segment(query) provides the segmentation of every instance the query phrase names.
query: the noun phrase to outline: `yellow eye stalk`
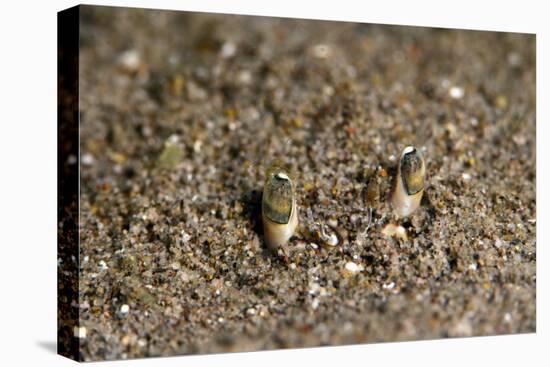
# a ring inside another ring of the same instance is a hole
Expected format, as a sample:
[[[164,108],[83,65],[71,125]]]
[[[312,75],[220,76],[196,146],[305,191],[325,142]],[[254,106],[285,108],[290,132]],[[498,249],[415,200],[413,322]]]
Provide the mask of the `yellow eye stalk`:
[[[264,186],[262,201],[262,217],[265,239],[268,247],[275,250],[287,243],[294,233],[298,224],[298,217],[295,193],[295,184],[288,170],[279,164],[273,164],[266,170],[266,180]]]
[[[422,156],[418,150],[411,146],[407,146],[403,151],[398,166],[395,190],[392,196],[392,203],[394,211],[400,216],[405,217],[409,215],[419,207],[425,186],[425,164]]]

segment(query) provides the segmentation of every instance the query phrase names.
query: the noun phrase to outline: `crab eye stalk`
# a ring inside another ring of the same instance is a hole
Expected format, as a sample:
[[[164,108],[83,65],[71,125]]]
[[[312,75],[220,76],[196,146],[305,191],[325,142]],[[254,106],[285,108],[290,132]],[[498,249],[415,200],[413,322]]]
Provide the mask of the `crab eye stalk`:
[[[395,188],[391,198],[394,212],[401,217],[405,217],[411,214],[419,207],[425,186],[425,164],[422,156],[418,150],[412,146],[408,146],[402,152],[398,167]]]
[[[285,245],[292,236],[298,224],[298,217],[295,194],[295,185],[287,169],[280,165],[276,164],[269,167],[266,173],[266,180],[264,186],[262,200],[262,217],[264,232],[264,236],[268,247],[275,250],[280,247]]]

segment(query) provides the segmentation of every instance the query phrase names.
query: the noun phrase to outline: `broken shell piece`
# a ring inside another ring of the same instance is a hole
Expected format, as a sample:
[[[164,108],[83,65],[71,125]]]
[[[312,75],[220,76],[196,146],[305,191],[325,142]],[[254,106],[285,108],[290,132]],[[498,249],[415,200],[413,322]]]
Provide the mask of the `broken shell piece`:
[[[137,50],[131,50],[125,51],[119,55],[118,59],[118,63],[121,69],[129,73],[134,73],[138,71],[141,65],[141,60],[140,55]]]
[[[363,267],[362,265],[359,265],[354,262],[347,262],[345,265],[345,270],[352,274],[357,273],[365,269]]]
[[[360,273],[360,272],[364,270],[364,267],[360,264],[355,263],[350,261],[346,263],[341,271],[341,275],[345,278],[348,278],[356,275]]]
[[[73,330],[74,336],[75,338],[84,339],[85,339],[87,335],[87,331],[86,327],[80,326],[82,327],[76,326],[75,326]]]
[[[289,173],[289,170],[278,164],[273,164],[266,170],[266,180],[264,186],[262,201],[262,218],[264,230],[264,234],[267,246],[274,250],[286,244],[293,235],[298,224],[298,218],[295,194],[295,185]]]
[[[327,245],[333,247],[339,244],[337,243],[339,242],[337,236],[335,234],[331,234],[328,238],[326,242]]]
[[[320,228],[319,236],[323,243],[331,247],[333,247],[337,246],[339,242],[337,237],[336,234],[332,233],[330,235],[326,233],[325,228],[326,227],[322,224],[321,223]]]
[[[412,146],[408,146],[403,151],[399,162],[395,187],[391,200],[395,213],[402,217],[406,217],[416,210],[420,204],[425,186],[425,164],[422,156],[418,150]]]

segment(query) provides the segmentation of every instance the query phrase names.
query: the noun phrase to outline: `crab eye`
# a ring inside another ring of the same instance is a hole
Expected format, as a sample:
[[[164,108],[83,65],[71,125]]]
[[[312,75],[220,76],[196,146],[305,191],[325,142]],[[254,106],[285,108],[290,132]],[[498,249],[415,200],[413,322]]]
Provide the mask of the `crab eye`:
[[[408,195],[413,195],[421,191],[424,187],[425,166],[424,161],[419,151],[410,146],[404,149],[400,164],[400,170],[403,186]]]
[[[293,176],[289,174],[289,168],[279,163],[274,163],[266,170],[266,180],[264,185],[262,201],[262,218],[266,243],[270,248],[275,249],[285,245],[292,236],[298,225],[298,217]]]
[[[293,200],[292,185],[289,177],[283,172],[279,172],[268,178],[264,188],[263,201],[262,205],[263,215],[272,221],[279,224],[288,224],[292,212]]]
[[[398,216],[405,217],[411,214],[419,207],[425,186],[425,164],[422,156],[418,150],[411,146],[407,146],[402,152],[397,172],[396,184],[392,196],[392,202],[393,208]]]

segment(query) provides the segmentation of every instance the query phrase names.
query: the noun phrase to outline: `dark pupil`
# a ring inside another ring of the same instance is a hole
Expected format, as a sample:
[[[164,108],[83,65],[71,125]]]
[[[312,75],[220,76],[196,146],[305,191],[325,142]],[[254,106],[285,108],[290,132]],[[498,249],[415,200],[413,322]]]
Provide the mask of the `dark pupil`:
[[[276,189],[284,193],[285,192],[290,189],[290,183],[288,179],[277,176],[274,176],[273,180],[274,180],[273,184]]]

